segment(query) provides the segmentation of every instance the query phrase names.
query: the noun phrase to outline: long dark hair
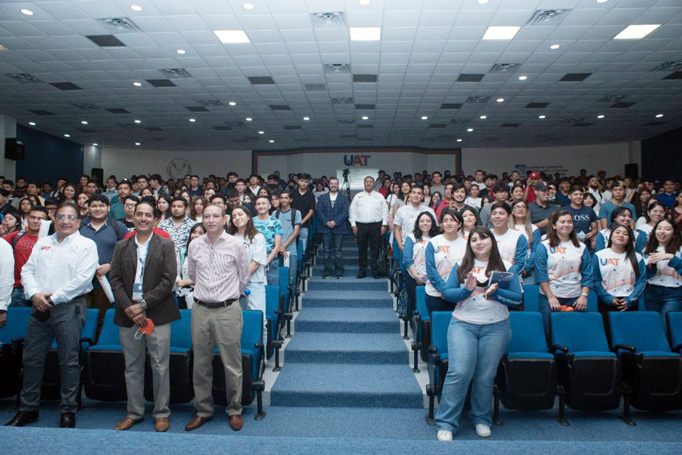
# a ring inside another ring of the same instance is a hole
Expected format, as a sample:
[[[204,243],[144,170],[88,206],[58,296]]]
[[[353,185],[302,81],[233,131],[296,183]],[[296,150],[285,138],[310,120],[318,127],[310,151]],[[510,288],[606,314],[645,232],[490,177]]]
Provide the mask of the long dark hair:
[[[426,215],[431,219],[432,225],[428,235],[432,238],[439,234],[439,229],[438,224],[435,219],[433,215],[428,211],[424,211],[419,214],[416,218],[413,233],[414,237],[418,241],[422,239],[422,233],[419,227],[419,223],[422,216]]]
[[[190,242],[191,244],[192,238],[192,234],[199,228],[203,229],[205,234],[206,231],[205,226],[204,228],[203,223],[196,223],[196,224],[192,226],[188,235],[186,246],[186,251],[188,251]]]
[[[244,207],[240,207],[233,208],[233,211],[239,209],[243,211],[248,217],[247,223],[245,227],[245,236],[252,244],[254,237],[259,233],[253,222],[253,218],[249,210]],[[228,227],[228,234],[235,235],[238,231],[237,227],[233,224],[233,217],[231,217],[230,223]]]
[[[653,199],[655,200],[651,202],[649,202],[644,214],[646,221],[648,224],[651,220],[649,214],[650,211],[654,208],[658,206],[662,208],[663,208],[665,214],[667,215],[667,208],[661,203],[657,200]]]
[[[481,238],[487,238],[491,239],[492,246],[487,268],[485,273],[486,277],[490,276],[491,272],[496,271],[506,271],[506,268],[499,252],[495,238],[491,230],[484,226],[477,226],[470,232],[464,257],[458,269],[458,278],[461,284],[466,280],[466,277],[473,267],[475,259],[474,253],[471,247],[471,242],[472,238],[476,233]]]
[[[480,226],[481,224],[480,218],[476,210],[470,207],[465,207],[465,208],[458,212],[462,218],[462,221],[460,229],[462,231],[464,230],[463,217],[464,213],[468,211],[474,214],[476,220],[475,225],[476,226]]]
[[[630,213],[632,219],[632,212],[626,207],[618,207],[611,213],[610,220],[609,220],[612,224],[616,222],[617,217],[624,213],[626,211]]]
[[[561,242],[554,226],[560,217],[568,215],[572,217],[571,211],[564,210],[560,210],[553,213],[550,217],[550,223],[548,227],[547,234],[547,238],[549,242],[550,247],[557,247]],[[569,237],[571,241],[575,247],[579,247],[580,245],[579,241],[576,234],[575,229],[573,229],[570,234]]]
[[[463,225],[463,222],[461,214],[457,211],[454,210],[449,207],[445,207],[441,212],[439,221],[442,225],[443,220],[446,215],[450,215],[451,216],[459,223],[460,227]]]
[[[647,188],[640,188],[637,192],[633,199],[634,201],[633,205],[635,206],[636,215],[637,217],[646,216],[648,203],[652,196],[652,192]],[[649,199],[643,203],[640,201],[641,195],[645,192],[649,194]]]
[[[629,226],[617,223],[612,223],[610,227],[610,233],[607,246],[609,249],[612,245],[612,241],[611,239],[615,230],[618,228],[624,228],[627,230],[628,238],[628,243],[626,244],[625,251],[626,256],[630,262],[634,270],[636,278],[639,278],[639,266],[636,255],[634,242],[634,238],[635,234]]]
[[[158,208],[158,200],[163,199],[167,202],[168,206],[168,210],[167,208],[163,213],[159,209],[160,216],[163,216],[165,220],[166,219],[171,217],[171,214],[170,207],[172,203],[172,198],[165,194],[163,194],[158,197],[157,204],[157,210]]]
[[[676,254],[682,245],[682,235],[679,228],[676,223],[673,222],[666,218],[658,222],[649,236],[645,249],[645,253],[649,254],[657,251],[659,246],[659,242],[655,234],[658,227],[661,223],[666,222],[670,224],[673,228],[673,234],[671,240],[665,248],[665,252],[669,254]]]

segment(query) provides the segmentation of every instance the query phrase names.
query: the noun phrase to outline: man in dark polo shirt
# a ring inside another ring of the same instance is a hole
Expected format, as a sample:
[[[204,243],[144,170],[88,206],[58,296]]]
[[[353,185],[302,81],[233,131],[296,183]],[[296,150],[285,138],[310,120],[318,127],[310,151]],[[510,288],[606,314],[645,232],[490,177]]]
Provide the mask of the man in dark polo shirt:
[[[308,230],[311,225],[316,205],[316,200],[313,194],[309,190],[309,185],[311,176],[308,174],[299,174],[298,179],[298,189],[292,191],[292,207],[300,212],[302,217],[301,226],[299,233],[299,241],[302,242],[304,253],[306,249],[308,234]]]
[[[548,185],[543,182],[539,182],[534,187],[536,197],[534,201],[528,204],[531,216],[531,221],[540,231],[542,235],[546,234],[551,214],[558,210],[558,206],[549,203],[548,198]]]

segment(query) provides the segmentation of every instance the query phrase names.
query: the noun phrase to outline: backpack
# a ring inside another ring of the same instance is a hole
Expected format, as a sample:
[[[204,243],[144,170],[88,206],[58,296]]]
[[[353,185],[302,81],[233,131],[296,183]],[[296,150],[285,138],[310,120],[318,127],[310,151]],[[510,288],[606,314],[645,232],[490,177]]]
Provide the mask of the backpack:
[[[291,220],[292,230],[295,225],[295,217],[297,210],[292,207],[291,210]],[[281,210],[277,209],[275,213],[275,216],[278,220],[281,212]],[[296,244],[298,244],[299,237],[297,236],[296,240]]]
[[[411,319],[412,315],[410,310],[409,295],[407,288],[407,286],[403,286],[399,293],[397,300],[397,313],[399,318],[404,321]]]
[[[388,254],[387,241],[382,237],[379,243],[379,251],[375,270],[380,277],[389,277],[389,263]]]

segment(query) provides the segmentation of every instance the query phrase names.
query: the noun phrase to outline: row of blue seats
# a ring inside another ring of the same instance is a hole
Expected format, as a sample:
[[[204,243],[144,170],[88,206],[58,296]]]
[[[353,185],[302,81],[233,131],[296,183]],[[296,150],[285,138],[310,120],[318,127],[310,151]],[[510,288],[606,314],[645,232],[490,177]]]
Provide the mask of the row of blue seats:
[[[644,311],[608,313],[609,333],[606,332],[602,314],[598,312],[560,312],[551,314],[551,342],[548,346],[541,315],[537,312],[510,312],[512,338],[499,365],[495,388],[494,422],[499,425],[499,405],[500,399],[506,408],[516,410],[545,410],[554,408],[555,396],[559,395],[559,421],[564,425],[568,425],[565,415],[565,405],[580,411],[601,411],[619,409],[622,396],[624,400],[623,420],[630,425],[635,425],[630,416],[630,406],[647,411],[682,410],[682,312],[668,312],[667,326],[660,313]],[[426,420],[433,425],[434,399],[440,396],[448,362],[447,332],[452,316],[451,312],[433,312],[431,316],[431,339],[428,362],[429,372],[429,412]]]

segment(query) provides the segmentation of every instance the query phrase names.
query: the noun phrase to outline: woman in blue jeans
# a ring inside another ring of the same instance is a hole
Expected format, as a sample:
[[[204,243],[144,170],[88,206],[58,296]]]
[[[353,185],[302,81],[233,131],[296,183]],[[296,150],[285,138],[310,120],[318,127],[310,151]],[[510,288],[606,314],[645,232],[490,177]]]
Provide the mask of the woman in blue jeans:
[[[517,307],[522,303],[523,295],[518,275],[513,271],[508,285],[489,284],[491,273],[495,271],[506,272],[513,266],[501,258],[494,235],[487,227],[477,226],[470,232],[464,257],[461,262],[453,267],[443,294],[445,300],[456,304],[448,330],[448,347],[449,361],[448,370],[443,386],[440,403],[435,419],[438,427],[438,441],[450,441],[459,428],[459,420],[470,383],[473,383],[470,417],[478,435],[483,438],[491,436],[491,411],[494,381],[499,363],[511,338],[508,306]]]
[[[682,311],[682,235],[678,227],[667,219],[657,222],[650,236],[644,252],[646,257],[648,285],[645,292],[645,302],[647,311],[660,311],[664,318],[669,311]]]

